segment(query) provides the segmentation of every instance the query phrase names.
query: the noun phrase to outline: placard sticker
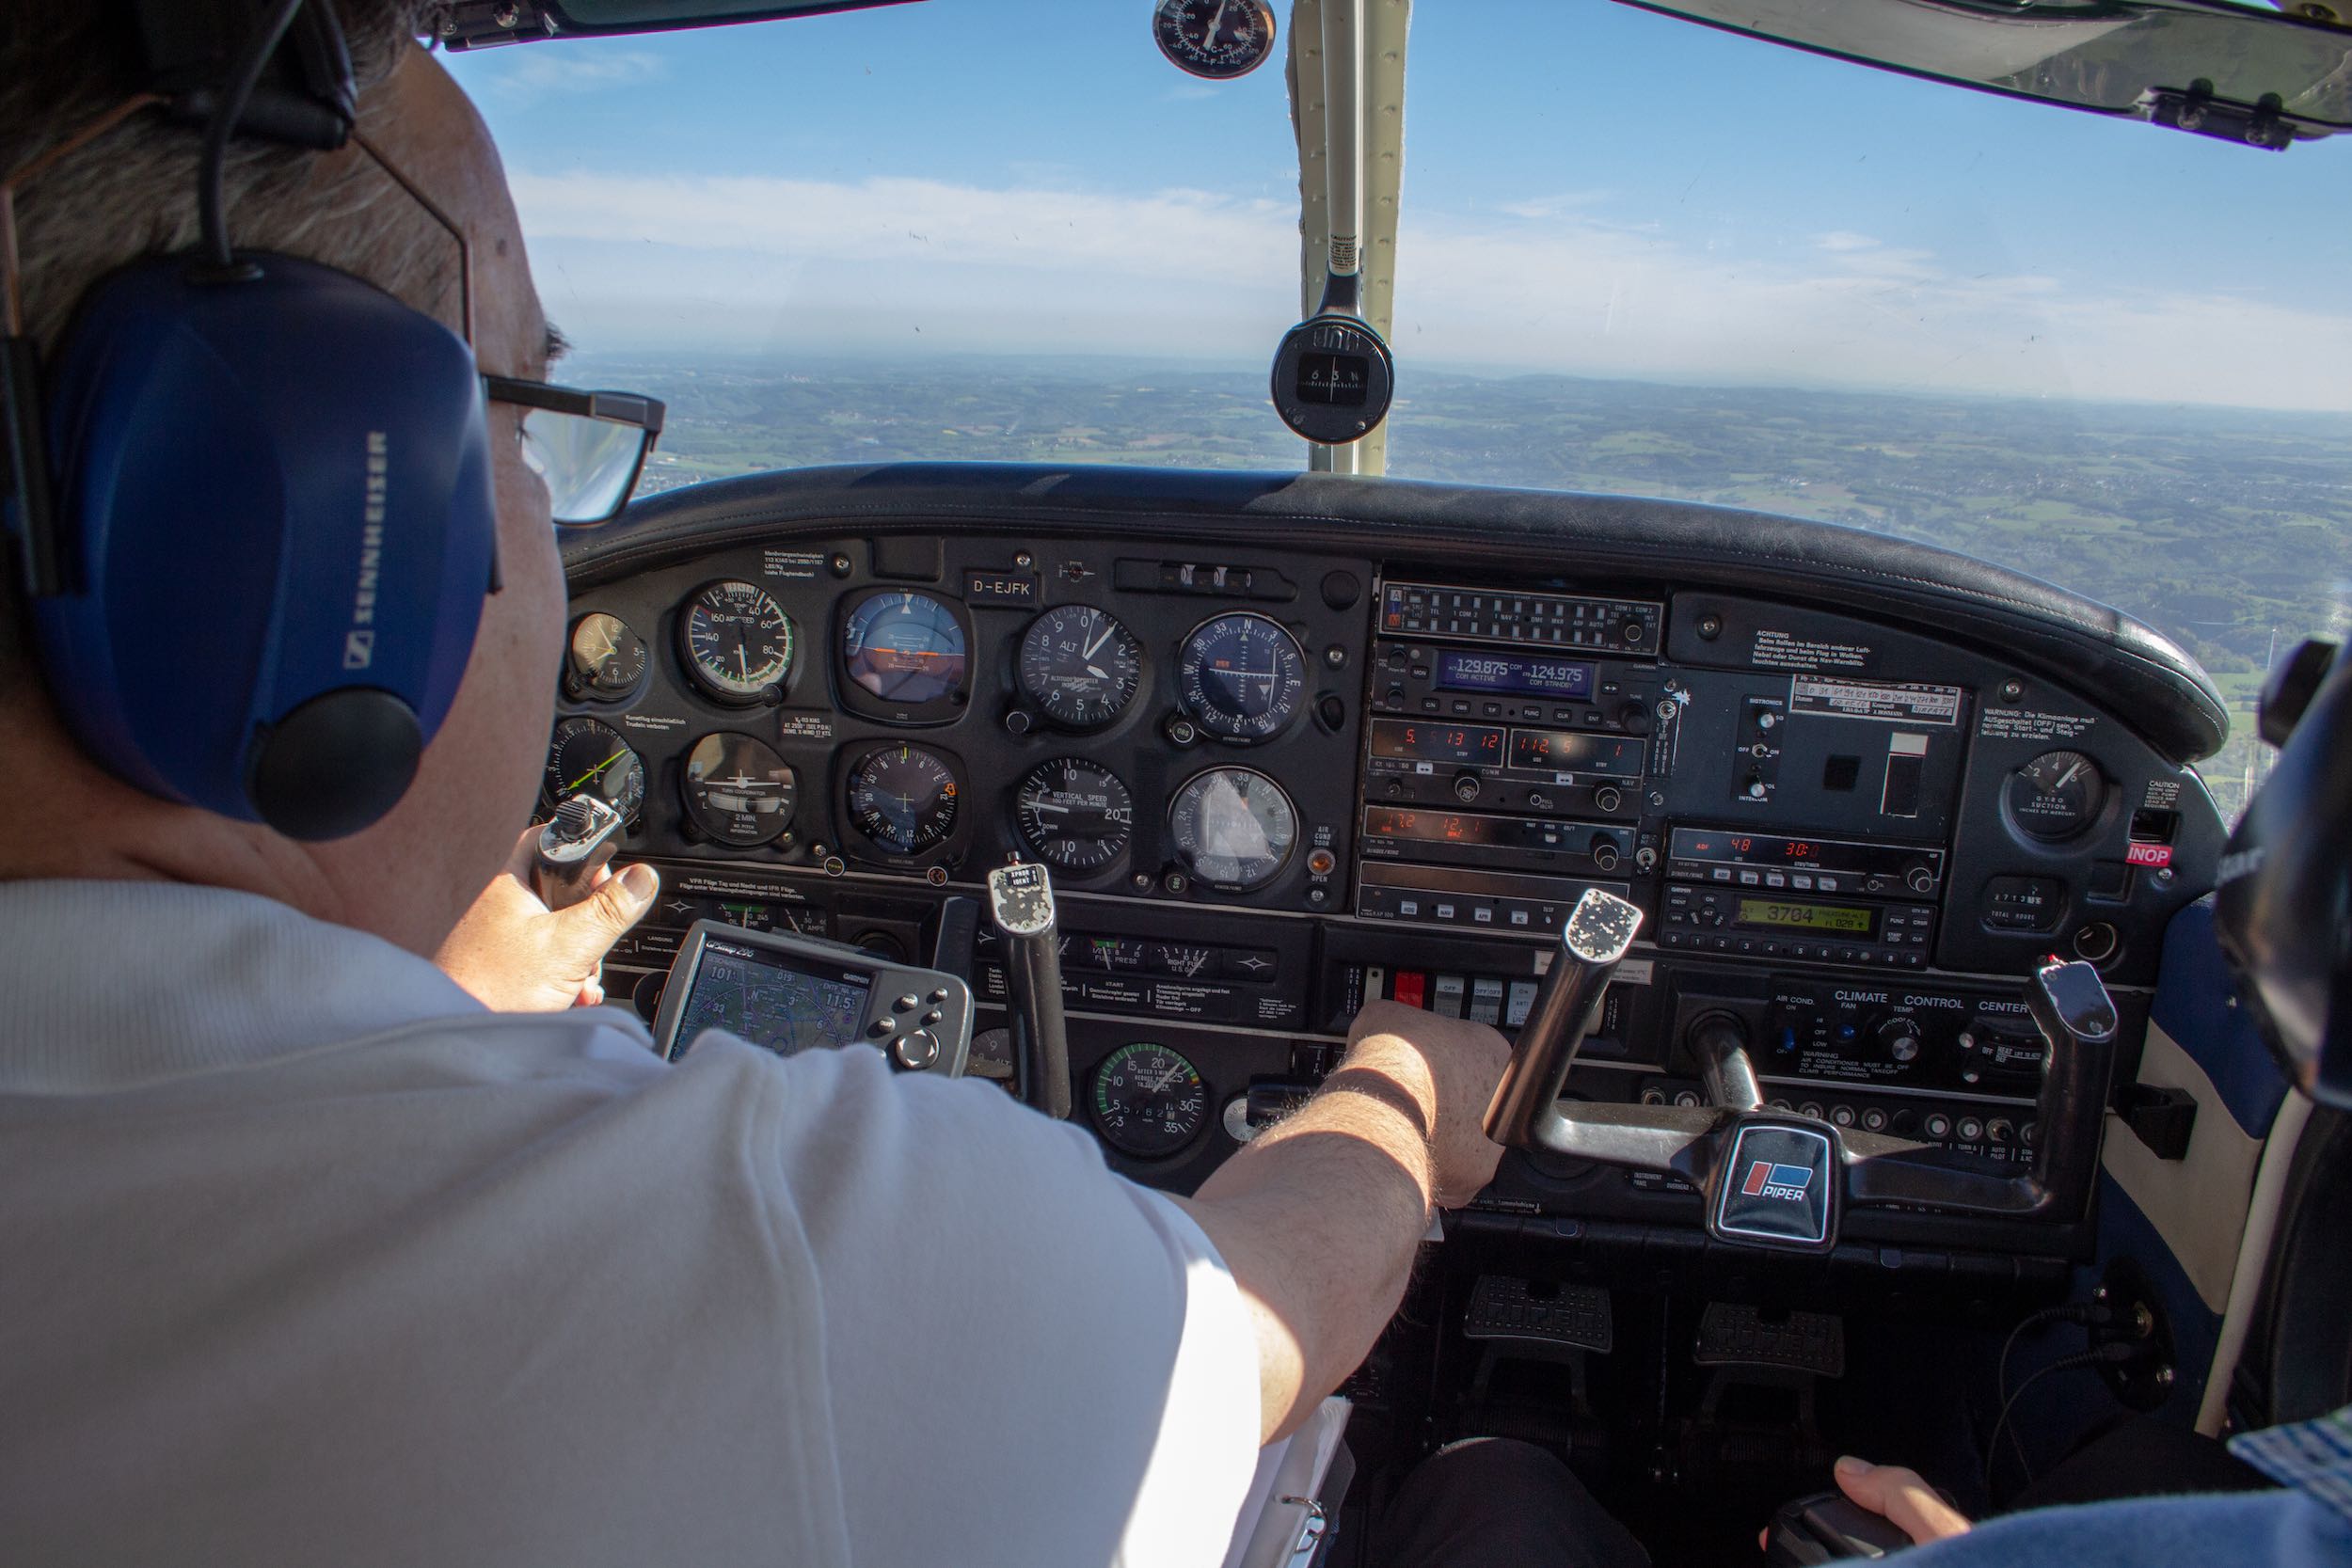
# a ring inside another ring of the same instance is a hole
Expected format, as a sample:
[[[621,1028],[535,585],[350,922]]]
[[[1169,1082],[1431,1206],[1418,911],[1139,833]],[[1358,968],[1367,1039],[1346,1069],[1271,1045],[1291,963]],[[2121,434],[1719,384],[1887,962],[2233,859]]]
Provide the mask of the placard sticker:
[[[1792,676],[1788,708],[1791,716],[1804,714],[1897,723],[1957,727],[1965,695],[1962,688],[1911,683],[1873,683],[1820,677]]]

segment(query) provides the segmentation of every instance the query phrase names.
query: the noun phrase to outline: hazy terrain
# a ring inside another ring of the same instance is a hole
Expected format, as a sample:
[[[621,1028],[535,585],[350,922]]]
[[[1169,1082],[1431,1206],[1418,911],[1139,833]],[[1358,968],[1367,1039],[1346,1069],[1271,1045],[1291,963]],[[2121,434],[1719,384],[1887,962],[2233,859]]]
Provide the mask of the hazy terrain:
[[[2352,417],[2265,414],[2221,409],[1666,386],[1552,376],[1492,378],[1423,372],[1411,375],[1391,422],[1390,472],[1409,477],[1670,496],[1816,517],[1938,544],[2031,574],[2130,612],[2176,639],[2203,663],[2238,712],[2230,747],[2203,768],[2225,808],[2234,811],[2253,754],[2248,715],[2271,647],[2344,624],[2352,591]],[[963,358],[899,368],[878,364],[733,365],[607,358],[564,369],[567,379],[639,389],[669,400],[670,420],[645,489],[777,467],[918,458],[1296,468],[1303,451],[1272,416],[1262,374],[1171,370],[1135,372],[1105,362]]]

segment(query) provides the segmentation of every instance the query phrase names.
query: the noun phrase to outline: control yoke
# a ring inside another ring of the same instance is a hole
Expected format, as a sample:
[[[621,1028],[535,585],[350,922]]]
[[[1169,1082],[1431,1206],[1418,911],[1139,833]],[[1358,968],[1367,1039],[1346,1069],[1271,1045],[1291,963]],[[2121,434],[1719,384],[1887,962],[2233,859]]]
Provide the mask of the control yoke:
[[[1072,1078],[1069,1065],[1056,907],[1049,874],[1041,863],[1025,863],[993,868],[987,879],[991,917],[1005,943],[1004,963],[1018,1050],[1027,1064],[1033,1103],[1056,1119],[1068,1119],[1072,1110]]]
[[[1486,1131],[1498,1144],[1682,1178],[1705,1194],[1710,1233],[1741,1244],[1820,1252],[1835,1244],[1843,1207],[1909,1205],[2021,1219],[2064,1219],[2080,1213],[2099,1119],[2085,1113],[2102,1092],[2119,1014],[2092,965],[2051,959],[2035,972],[2027,988],[2027,1007],[2046,1045],[2034,1161],[2024,1174],[1997,1175],[1973,1156],[1892,1135],[1842,1130],[1816,1119],[1766,1112],[1740,1020],[1727,1012],[1704,1015],[1689,1034],[1710,1102],[1702,1107],[1599,1103],[1560,1098],[1614,969],[1630,946],[1642,914],[1628,901],[1595,888],[1586,892],[1564,926],[1558,949],[1485,1120]]]

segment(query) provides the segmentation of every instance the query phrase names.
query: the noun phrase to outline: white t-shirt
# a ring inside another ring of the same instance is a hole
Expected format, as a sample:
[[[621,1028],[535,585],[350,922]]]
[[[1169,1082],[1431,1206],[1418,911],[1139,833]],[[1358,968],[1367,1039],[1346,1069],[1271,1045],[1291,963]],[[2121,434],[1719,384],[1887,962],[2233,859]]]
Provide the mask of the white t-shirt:
[[[1216,1564],[1251,1476],[1258,1426],[1257,1354],[1249,1315],[1208,1241],[1173,1203],[1108,1172],[1089,1136],[1014,1104],[988,1084],[894,1076],[868,1047],[783,1059],[715,1034],[671,1067],[613,1010],[493,1016],[427,963],[374,939],[247,895],[171,885],[45,882],[0,886],[0,1556],[21,1562],[967,1565]]]

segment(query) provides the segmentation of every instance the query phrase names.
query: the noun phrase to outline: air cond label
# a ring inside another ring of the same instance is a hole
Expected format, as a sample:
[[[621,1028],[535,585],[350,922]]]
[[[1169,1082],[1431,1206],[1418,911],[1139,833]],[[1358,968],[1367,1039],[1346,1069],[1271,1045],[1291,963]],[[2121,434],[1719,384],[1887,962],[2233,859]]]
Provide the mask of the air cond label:
[[[1877,721],[1952,727],[1959,723],[1965,693],[1962,688],[1918,684],[1883,684],[1813,676],[1793,676],[1788,708],[1791,715],[1807,714]]]

